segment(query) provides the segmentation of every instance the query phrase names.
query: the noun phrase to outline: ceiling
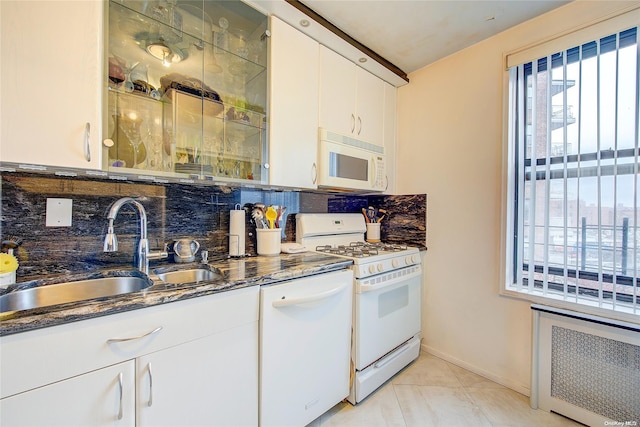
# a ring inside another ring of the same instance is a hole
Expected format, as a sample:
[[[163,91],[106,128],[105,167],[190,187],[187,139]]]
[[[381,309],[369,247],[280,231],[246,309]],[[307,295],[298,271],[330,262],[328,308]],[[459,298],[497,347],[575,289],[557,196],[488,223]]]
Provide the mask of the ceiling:
[[[501,32],[509,28],[570,2],[563,0],[500,0],[496,1],[474,0],[302,0],[300,1],[357,41],[366,46],[408,74],[462,49]]]

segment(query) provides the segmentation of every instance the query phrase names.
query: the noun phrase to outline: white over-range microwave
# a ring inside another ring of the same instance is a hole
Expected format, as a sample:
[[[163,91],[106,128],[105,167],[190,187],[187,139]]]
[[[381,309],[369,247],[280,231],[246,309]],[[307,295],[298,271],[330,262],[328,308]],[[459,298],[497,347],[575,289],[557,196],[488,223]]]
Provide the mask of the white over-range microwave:
[[[386,190],[387,183],[384,147],[373,144],[320,128],[319,134],[318,180],[318,187],[349,190],[380,191]]]

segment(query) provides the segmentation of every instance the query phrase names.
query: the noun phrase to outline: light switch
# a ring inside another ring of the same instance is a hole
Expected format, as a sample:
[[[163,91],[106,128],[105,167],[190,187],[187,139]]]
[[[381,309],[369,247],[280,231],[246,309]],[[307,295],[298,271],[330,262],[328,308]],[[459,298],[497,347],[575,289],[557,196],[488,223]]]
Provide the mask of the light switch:
[[[72,199],[52,198],[47,198],[46,219],[46,227],[68,227],[72,225]]]

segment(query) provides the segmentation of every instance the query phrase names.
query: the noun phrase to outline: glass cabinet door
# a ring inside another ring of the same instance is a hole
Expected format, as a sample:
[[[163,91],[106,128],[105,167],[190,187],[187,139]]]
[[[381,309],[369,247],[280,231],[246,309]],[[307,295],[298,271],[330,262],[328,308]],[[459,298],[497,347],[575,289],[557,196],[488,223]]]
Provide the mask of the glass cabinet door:
[[[266,145],[267,42],[266,35],[267,17],[239,1],[113,0],[109,4],[107,136],[113,143],[105,157],[108,171],[217,180],[252,180],[266,182],[267,178],[263,168]]]

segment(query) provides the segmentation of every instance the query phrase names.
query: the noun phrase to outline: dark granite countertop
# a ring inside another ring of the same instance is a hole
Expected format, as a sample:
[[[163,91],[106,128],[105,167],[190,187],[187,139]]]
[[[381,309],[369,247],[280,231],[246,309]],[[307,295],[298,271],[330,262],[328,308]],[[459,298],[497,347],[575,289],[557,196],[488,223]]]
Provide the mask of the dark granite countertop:
[[[105,297],[79,302],[69,303],[35,309],[0,313],[0,336],[8,335],[133,310],[212,294],[257,285],[265,285],[282,281],[345,268],[351,265],[352,261],[329,255],[312,252],[295,254],[283,254],[273,257],[256,256],[239,259],[229,259],[223,256],[210,258],[208,267],[221,274],[217,279],[197,283],[171,284],[160,281],[153,273],[149,276],[155,281],[153,285],[142,291],[111,297]],[[74,275],[48,277],[18,284],[9,290],[16,290],[87,278],[102,277],[113,275],[116,270],[108,270],[80,276]],[[164,270],[198,268],[200,263],[183,264],[151,263],[151,270],[160,269]],[[118,275],[128,274],[141,275],[138,271],[128,267],[116,271]]]

